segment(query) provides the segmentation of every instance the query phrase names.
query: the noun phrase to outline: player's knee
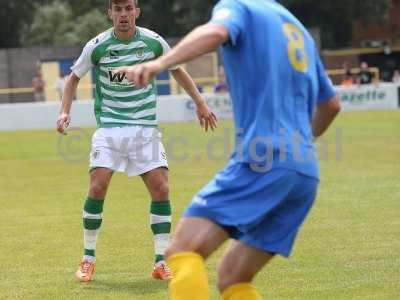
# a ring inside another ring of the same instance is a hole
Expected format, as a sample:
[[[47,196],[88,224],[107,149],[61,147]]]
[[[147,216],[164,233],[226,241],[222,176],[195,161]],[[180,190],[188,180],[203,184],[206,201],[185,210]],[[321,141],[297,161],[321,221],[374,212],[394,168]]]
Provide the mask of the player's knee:
[[[197,237],[190,237],[186,238],[175,238],[170,244],[167,248],[165,254],[166,258],[170,257],[176,254],[184,252],[194,252],[200,255],[201,256],[205,259],[210,255],[211,251],[207,247],[207,243],[202,240],[201,238]]]
[[[189,243],[183,244],[182,243],[180,244],[172,243],[166,250],[164,255],[165,255],[166,260],[167,259],[177,254],[185,252],[194,252],[200,255],[204,258],[206,258],[206,256],[201,249],[201,248],[194,249]]]
[[[91,197],[96,198],[104,198],[106,194],[107,190],[107,185],[105,182],[99,181],[95,181],[91,183],[89,193]]]
[[[154,200],[165,200],[169,198],[169,186],[168,182],[161,182],[159,183],[153,187],[153,191],[152,192]]]
[[[186,239],[178,238],[174,238],[167,248],[165,252],[166,259],[176,254],[183,252],[193,251],[193,250],[190,244]]]
[[[223,264],[219,266],[218,271],[217,285],[219,290],[221,293],[231,286],[235,284],[242,283],[251,282],[254,276],[255,275],[251,274],[245,270],[240,270],[236,268],[235,268],[234,264],[232,265]]]

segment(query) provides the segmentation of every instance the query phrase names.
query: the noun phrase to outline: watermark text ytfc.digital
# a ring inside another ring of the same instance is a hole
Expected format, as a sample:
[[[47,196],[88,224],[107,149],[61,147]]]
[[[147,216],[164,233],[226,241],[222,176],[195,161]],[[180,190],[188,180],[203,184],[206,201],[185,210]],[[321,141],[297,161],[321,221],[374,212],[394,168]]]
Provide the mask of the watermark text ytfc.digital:
[[[168,157],[169,162],[183,163],[190,161],[198,162],[202,160],[217,161],[226,160],[234,151],[237,161],[251,162],[256,168],[267,169],[272,166],[274,162],[281,162],[292,161],[300,163],[305,163],[319,159],[321,161],[343,161],[343,129],[336,129],[333,135],[321,137],[313,143],[308,141],[301,132],[289,132],[283,128],[279,130],[279,134],[272,137],[268,136],[256,136],[249,139],[241,129],[225,128],[217,133],[207,136],[199,147],[197,139],[183,135],[169,134],[162,137],[162,130],[155,129],[150,131],[138,130],[130,136],[115,136],[103,134],[100,143],[96,142],[96,138],[92,138],[90,131],[82,128],[70,128],[66,136],[60,135],[57,144],[57,151],[64,160],[75,163],[88,159],[90,154],[92,159],[96,159],[101,156],[103,151],[113,152],[113,168],[118,169],[119,165],[126,160],[134,160],[140,162],[157,162]]]

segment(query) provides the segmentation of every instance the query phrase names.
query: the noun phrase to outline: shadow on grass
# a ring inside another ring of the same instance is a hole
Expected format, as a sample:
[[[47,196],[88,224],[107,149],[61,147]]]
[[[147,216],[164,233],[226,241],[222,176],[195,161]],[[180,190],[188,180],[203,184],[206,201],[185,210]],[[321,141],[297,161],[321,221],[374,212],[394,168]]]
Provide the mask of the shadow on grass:
[[[109,280],[95,279],[95,280],[84,286],[84,290],[89,290],[99,292],[122,293],[142,295],[151,294],[155,294],[162,290],[167,291],[168,287],[168,282],[161,281],[157,281],[152,279],[148,279],[128,280],[123,281],[119,280],[117,281]]]

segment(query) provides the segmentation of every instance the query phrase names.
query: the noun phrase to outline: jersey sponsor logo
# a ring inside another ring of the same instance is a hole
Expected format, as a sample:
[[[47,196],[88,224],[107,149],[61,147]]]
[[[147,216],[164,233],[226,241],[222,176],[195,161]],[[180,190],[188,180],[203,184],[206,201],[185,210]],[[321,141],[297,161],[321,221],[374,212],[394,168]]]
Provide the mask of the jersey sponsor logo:
[[[115,87],[120,87],[133,86],[133,85],[127,78],[125,74],[115,73],[115,69],[118,69],[115,67],[109,67],[108,69],[108,73],[109,85]]]

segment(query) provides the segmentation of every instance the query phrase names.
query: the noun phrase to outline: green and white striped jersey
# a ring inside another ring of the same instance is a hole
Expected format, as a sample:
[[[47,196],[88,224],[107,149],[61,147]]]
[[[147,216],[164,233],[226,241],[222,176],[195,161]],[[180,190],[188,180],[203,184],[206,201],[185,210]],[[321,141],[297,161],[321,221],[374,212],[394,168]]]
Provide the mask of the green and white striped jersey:
[[[141,88],[137,88],[127,80],[125,74],[117,74],[113,72],[117,67],[124,66],[130,66],[152,60],[170,51],[170,48],[166,41],[156,33],[147,29],[137,26],[135,36],[129,41],[122,41],[117,39],[112,28],[102,33],[86,44],[81,55],[72,68],[73,73],[78,77],[81,78],[94,67],[96,71],[95,103],[94,108],[97,123],[98,127],[117,127],[134,125],[149,126],[157,126],[156,105],[156,93],[157,91],[154,79],[147,87]]]

